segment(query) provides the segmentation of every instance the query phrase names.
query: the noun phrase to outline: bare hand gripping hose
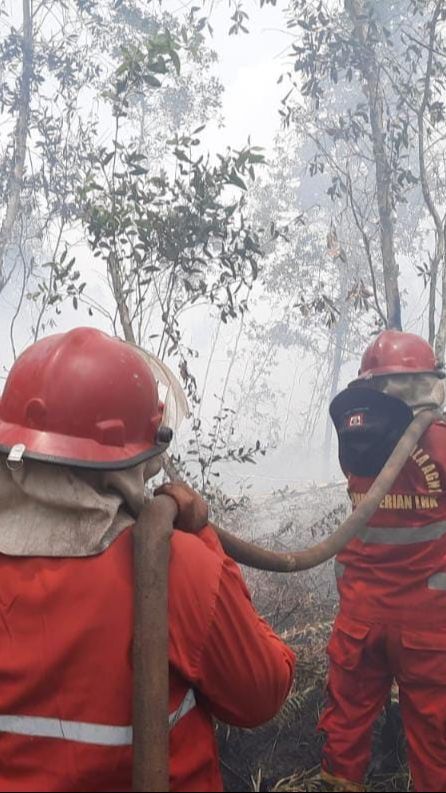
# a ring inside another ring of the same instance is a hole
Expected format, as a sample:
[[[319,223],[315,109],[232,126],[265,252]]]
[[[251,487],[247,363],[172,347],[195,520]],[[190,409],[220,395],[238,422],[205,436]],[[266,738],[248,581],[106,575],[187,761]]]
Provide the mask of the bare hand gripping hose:
[[[133,731],[133,790],[151,793],[169,791],[169,680],[168,657],[168,572],[170,541],[177,510],[175,502],[166,495],[159,495],[145,505],[134,527],[135,569],[135,598]],[[315,567],[335,555],[367,524],[394,483],[417,443],[431,423],[438,419],[438,411],[426,410],[419,413],[407,429],[361,503],[333,535],[313,547],[294,553],[276,553],[243,541],[219,528],[215,528],[226,553],[239,563],[262,570],[293,572]]]

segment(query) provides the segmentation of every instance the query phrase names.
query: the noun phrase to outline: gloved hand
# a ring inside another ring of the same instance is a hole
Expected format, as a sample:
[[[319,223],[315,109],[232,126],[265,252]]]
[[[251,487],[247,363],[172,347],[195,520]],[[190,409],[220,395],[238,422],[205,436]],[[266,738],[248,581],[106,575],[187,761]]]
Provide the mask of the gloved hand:
[[[168,483],[164,484],[155,490],[155,496],[160,495],[165,495],[169,496],[176,502],[178,509],[177,517],[175,521],[174,526],[181,530],[191,533],[197,533],[203,529],[208,523],[208,506],[202,497],[186,484],[178,482],[179,483]]]

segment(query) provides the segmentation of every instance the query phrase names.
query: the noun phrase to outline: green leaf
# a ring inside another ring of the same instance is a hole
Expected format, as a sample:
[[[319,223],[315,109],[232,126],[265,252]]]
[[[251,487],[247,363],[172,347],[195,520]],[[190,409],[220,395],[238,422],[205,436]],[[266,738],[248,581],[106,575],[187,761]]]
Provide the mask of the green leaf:
[[[179,148],[175,148],[174,153],[178,160],[182,162],[190,163],[190,160],[184,152],[180,149]]]
[[[250,154],[249,161],[252,163],[260,163],[264,164],[265,163],[265,159],[264,155],[260,154]]]
[[[238,187],[246,191],[247,187],[245,183],[237,173],[236,173],[234,169],[230,174],[228,179],[229,183],[233,184]]]
[[[181,62],[178,54],[173,48],[170,53],[171,59],[177,74],[179,75],[181,70]]]
[[[162,84],[158,79],[151,74],[147,74],[144,79],[146,83],[152,87],[156,88],[160,88]]]
[[[157,61],[149,64],[148,69],[152,72],[162,74],[166,74],[168,70],[164,58],[159,57]]]

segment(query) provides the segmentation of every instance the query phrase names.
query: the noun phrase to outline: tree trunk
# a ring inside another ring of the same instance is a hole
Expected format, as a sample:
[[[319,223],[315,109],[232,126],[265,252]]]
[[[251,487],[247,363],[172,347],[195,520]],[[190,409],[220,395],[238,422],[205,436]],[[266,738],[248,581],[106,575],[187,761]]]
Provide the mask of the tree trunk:
[[[401,329],[401,308],[398,281],[399,271],[395,256],[394,237],[394,225],[392,215],[391,178],[391,167],[388,159],[385,142],[383,100],[378,65],[373,47],[367,39],[368,3],[363,0],[345,0],[345,8],[353,23],[356,36],[361,48],[361,68],[365,83],[365,90],[368,100],[376,176],[376,189],[380,228],[381,247],[387,311],[387,323],[389,328]]]
[[[344,345],[348,324],[348,315],[346,302],[347,290],[347,280],[343,271],[343,263],[339,260],[340,310],[340,316],[335,328],[335,345],[331,377],[331,382],[329,398],[329,404],[333,400],[337,393],[339,385],[340,375],[343,360]],[[326,477],[328,477],[330,466],[330,459],[333,429],[333,425],[330,415],[327,415],[323,451],[324,468]]]
[[[446,344],[446,226],[443,222],[443,227],[440,234],[441,246],[440,252],[442,269],[442,303],[439,324],[435,341],[435,352],[439,362],[444,363]]]
[[[5,256],[7,248],[11,241],[20,206],[20,201],[25,165],[29,127],[31,85],[33,65],[33,38],[31,8],[31,0],[23,0],[22,74],[21,79],[18,116],[14,134],[14,146],[13,165],[7,187],[6,194],[6,212],[0,230],[0,293],[5,285]]]
[[[132,324],[129,311],[124,292],[120,268],[118,259],[115,253],[111,251],[108,261],[108,269],[111,280],[113,293],[116,303],[120,320],[124,335],[125,340],[135,344],[137,343]]]
[[[421,104],[417,112],[418,130],[418,146],[420,177],[421,186],[424,200],[435,227],[435,247],[434,254],[431,260],[429,294],[429,342],[434,345],[437,357],[440,361],[444,360],[446,337],[446,246],[444,222],[436,205],[432,193],[426,163],[425,130],[425,113],[431,100],[431,82],[434,69],[433,59],[436,33],[443,6],[443,0],[437,0],[430,25],[429,32],[428,54],[427,59],[423,93]],[[442,303],[437,335],[435,331],[435,321],[438,272],[441,265],[442,269]]]

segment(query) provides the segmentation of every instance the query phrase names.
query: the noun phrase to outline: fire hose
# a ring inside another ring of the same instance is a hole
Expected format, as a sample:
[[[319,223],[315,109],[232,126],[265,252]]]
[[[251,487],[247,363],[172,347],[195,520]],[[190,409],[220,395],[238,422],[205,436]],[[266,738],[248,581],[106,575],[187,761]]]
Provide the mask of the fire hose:
[[[133,730],[133,791],[162,792],[169,790],[169,722],[168,611],[167,606],[169,549],[177,508],[173,498],[161,494],[148,503],[140,514],[135,525],[135,593]],[[218,527],[214,527],[225,552],[237,562],[253,568],[281,572],[295,572],[316,567],[338,553],[370,520],[384,497],[390,490],[421,436],[438,417],[437,410],[423,410],[414,418],[361,502],[351,514],[331,536],[312,547],[299,552],[277,553],[243,541]]]

